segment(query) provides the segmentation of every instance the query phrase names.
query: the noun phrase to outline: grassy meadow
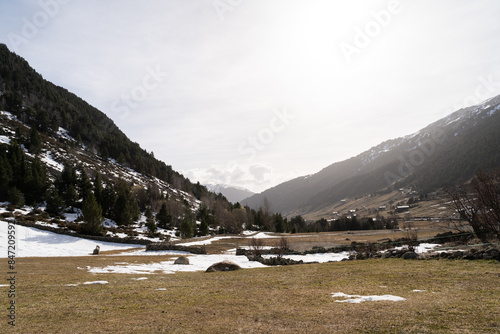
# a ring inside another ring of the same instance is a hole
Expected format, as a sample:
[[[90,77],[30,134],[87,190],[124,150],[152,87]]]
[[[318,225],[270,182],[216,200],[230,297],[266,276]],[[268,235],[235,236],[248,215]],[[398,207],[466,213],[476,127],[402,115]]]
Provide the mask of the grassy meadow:
[[[0,328],[1,333],[252,333],[500,333],[500,263],[491,261],[469,261],[384,259],[301,265],[211,273],[199,272],[167,274],[159,273],[146,275],[126,274],[90,274],[86,267],[101,267],[118,263],[143,263],[166,261],[166,256],[101,256],[64,258],[17,258],[16,304],[17,308],[15,329],[8,325],[5,316]],[[332,298],[331,293],[341,292],[352,295],[393,295],[403,297],[407,301],[371,301],[358,304],[334,302],[343,298]],[[7,316],[7,287],[1,287],[3,311]],[[81,284],[89,281],[108,281],[108,284]]]

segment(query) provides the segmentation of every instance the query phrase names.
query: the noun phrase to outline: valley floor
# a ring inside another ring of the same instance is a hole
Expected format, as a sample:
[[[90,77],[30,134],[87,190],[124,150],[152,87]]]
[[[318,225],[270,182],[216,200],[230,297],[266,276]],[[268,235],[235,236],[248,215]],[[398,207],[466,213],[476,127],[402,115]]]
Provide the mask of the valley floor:
[[[250,238],[260,238],[267,247],[276,246],[282,235],[261,232],[238,236],[222,236],[194,239],[184,244],[205,245],[210,254],[197,256],[180,252],[145,252],[143,246],[130,249],[131,245],[102,245],[103,252],[97,256],[60,256],[74,247],[85,254],[90,253],[96,242],[87,240],[91,244],[76,246],[80,239],[17,226],[19,252],[30,250],[24,256],[15,258],[15,281],[0,283],[0,293],[5,317],[0,326],[0,332],[37,333],[360,333],[498,333],[500,329],[500,266],[498,261],[371,259],[373,260],[339,262],[340,256],[333,262],[264,268],[260,263],[247,261],[246,257],[233,255],[236,247],[247,247]],[[346,244],[352,240],[370,242],[389,236],[400,237],[404,232],[359,231],[355,233],[341,232],[287,235],[291,245]],[[237,261],[244,269],[232,272],[204,273],[205,267],[222,259]],[[173,270],[173,260],[180,255],[187,255],[192,263],[181,270]],[[9,306],[15,300],[15,328],[8,324]],[[45,246],[64,252],[50,257],[33,257],[45,253]],[[9,259],[2,258],[4,275],[11,272]],[[1,246],[8,244],[7,234],[2,232]],[[430,230],[419,235],[436,233]],[[15,297],[11,293],[14,285]]]
[[[86,268],[104,267],[118,263],[149,264],[166,260],[164,256],[90,256],[86,257],[22,258],[17,260],[16,330],[20,333],[357,333],[498,333],[500,329],[500,268],[498,262],[486,261],[411,260],[385,259],[288,266],[214,273],[197,272],[166,274],[160,271],[146,274],[94,273]],[[365,296],[384,296],[389,300],[348,303],[342,294]],[[0,328],[2,333],[13,332],[4,316]],[[1,286],[2,304],[7,305],[7,286]],[[2,307],[4,314],[8,312],[7,307]]]

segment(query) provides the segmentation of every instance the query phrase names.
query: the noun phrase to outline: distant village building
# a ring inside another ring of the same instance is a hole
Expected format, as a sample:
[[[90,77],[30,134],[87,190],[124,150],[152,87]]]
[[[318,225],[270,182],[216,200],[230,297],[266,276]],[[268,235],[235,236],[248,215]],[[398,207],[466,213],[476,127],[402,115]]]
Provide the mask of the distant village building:
[[[386,210],[386,206],[379,206],[379,211],[385,211]]]
[[[396,208],[396,212],[400,213],[403,212],[409,211],[410,207],[406,205],[404,206],[397,206]]]

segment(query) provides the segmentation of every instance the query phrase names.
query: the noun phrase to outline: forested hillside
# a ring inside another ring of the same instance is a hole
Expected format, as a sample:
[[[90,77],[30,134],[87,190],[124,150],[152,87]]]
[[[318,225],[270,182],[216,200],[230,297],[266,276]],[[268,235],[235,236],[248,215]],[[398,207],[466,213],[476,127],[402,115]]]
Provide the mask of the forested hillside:
[[[0,108],[10,112],[27,125],[36,127],[39,132],[50,135],[56,133],[59,127],[69,130],[69,135],[79,142],[92,149],[103,158],[112,158],[119,162],[132,168],[138,172],[157,177],[185,191],[192,191],[193,185],[180,174],[174,171],[172,167],[154,158],[153,154],[142,149],[139,144],[130,141],[124,133],[103,113],[72,93],[43,79],[24,59],[10,52],[5,44],[0,44]]]
[[[245,227],[261,228],[270,224],[270,211],[263,214],[237,204],[230,204],[222,194],[215,194],[199,183],[193,183],[168,165],[130,140],[106,115],[72,93],[45,80],[21,57],[9,51],[5,45],[0,44],[0,202],[6,202],[13,207],[20,207],[26,204],[34,208],[41,207],[43,212],[38,212],[31,220],[51,220],[55,226],[72,229],[85,234],[108,235],[118,235],[125,229],[130,237],[142,233],[156,240],[170,236],[175,233],[183,237],[213,233],[239,233]]]

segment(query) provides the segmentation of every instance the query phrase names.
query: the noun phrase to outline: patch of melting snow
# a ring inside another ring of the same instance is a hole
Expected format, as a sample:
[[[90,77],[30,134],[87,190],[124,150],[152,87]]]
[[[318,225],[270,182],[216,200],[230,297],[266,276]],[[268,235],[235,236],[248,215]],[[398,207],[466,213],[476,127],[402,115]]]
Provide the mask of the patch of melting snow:
[[[47,166],[51,167],[60,172],[62,172],[64,168],[64,166],[60,163],[55,160],[52,155],[52,152],[48,151],[47,152],[40,155],[40,160],[44,162]]]
[[[258,232],[257,234],[249,236],[249,237],[258,239],[269,238],[275,238],[278,236],[272,236],[266,233],[262,232]]]
[[[369,296],[353,295],[348,295],[344,293],[339,292],[337,293],[332,293],[332,297],[335,298],[346,298],[348,299],[340,300],[335,300],[335,302],[358,303],[364,302],[367,301],[406,301],[406,299],[398,296],[388,295],[373,295]]]
[[[6,136],[2,135],[0,135],[0,143],[9,144],[10,144],[10,138]]]
[[[225,239],[234,238],[230,236],[221,236],[219,237],[215,237],[197,241],[190,242],[180,243],[176,245],[185,246],[198,246],[211,244],[214,241]]]
[[[441,246],[438,244],[433,244],[425,243],[421,243],[421,244],[415,247],[415,252],[419,254],[428,252],[433,251],[434,251],[436,247]],[[402,246],[394,248],[397,250],[400,250],[408,247],[408,245],[404,245]]]
[[[161,272],[165,274],[172,274],[176,272],[185,272],[204,271],[213,264],[227,260],[236,263],[242,268],[260,268],[267,267],[259,262],[253,261],[249,261],[246,256],[240,256],[224,254],[198,255],[193,255],[191,253],[189,257],[190,265],[178,265],[174,264],[174,260],[151,263],[116,265],[111,265],[104,267],[100,267],[88,268],[88,272],[96,274],[105,273],[141,274],[153,274],[156,272]]]
[[[110,282],[106,281],[88,281],[90,282],[85,282],[82,284],[87,285],[94,285],[92,284],[101,285],[107,284]]]
[[[191,253],[184,251],[169,250],[155,251],[148,251],[147,252],[145,248],[139,248],[141,249],[132,250],[128,251],[126,250],[116,254],[111,254],[107,256],[138,256],[136,255],[143,256],[170,256],[191,255]]]

